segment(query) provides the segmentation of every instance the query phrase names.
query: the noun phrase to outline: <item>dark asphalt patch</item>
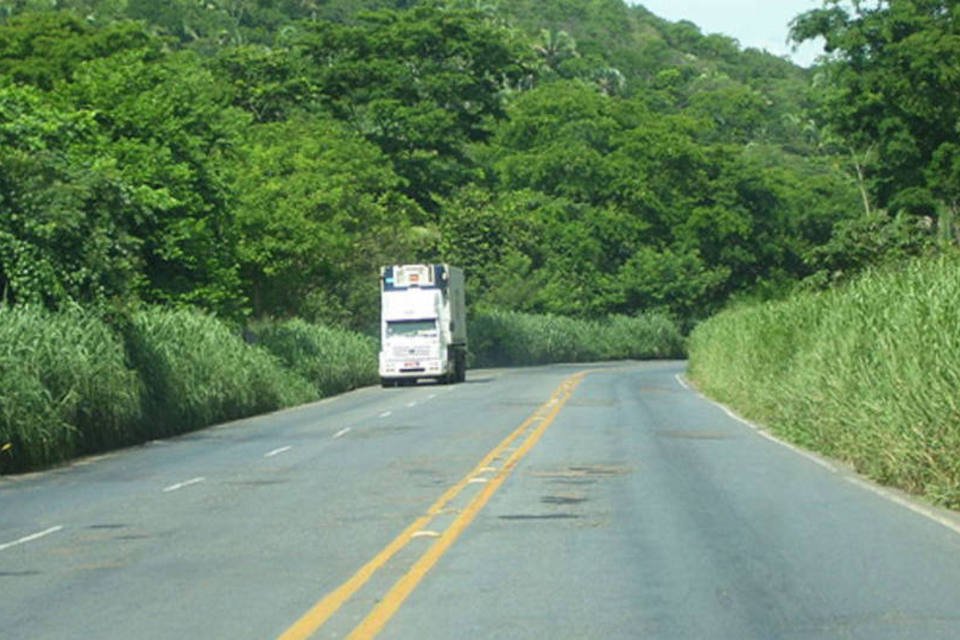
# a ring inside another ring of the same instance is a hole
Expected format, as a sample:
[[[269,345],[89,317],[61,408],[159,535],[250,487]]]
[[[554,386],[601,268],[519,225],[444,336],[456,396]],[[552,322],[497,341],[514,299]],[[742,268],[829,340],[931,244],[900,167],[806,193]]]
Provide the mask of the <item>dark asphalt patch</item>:
[[[502,520],[515,521],[548,520],[561,520],[580,519],[581,515],[566,513],[557,513],[555,514],[522,514],[502,515],[497,517]]]
[[[579,504],[587,501],[587,497],[577,496],[544,496],[540,501],[546,504],[561,505],[568,505]]]

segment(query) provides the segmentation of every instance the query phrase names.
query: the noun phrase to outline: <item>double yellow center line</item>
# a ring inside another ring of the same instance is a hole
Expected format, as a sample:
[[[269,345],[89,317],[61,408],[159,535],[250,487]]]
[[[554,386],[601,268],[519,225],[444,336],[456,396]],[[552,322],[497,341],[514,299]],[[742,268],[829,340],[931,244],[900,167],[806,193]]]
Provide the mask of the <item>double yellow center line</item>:
[[[344,583],[320,600],[286,631],[280,636],[278,640],[302,640],[308,638],[322,626],[397,553],[402,549],[439,514],[474,480],[489,470],[492,464],[503,456],[516,441],[520,442],[480,491],[402,577],[398,579],[384,597],[353,630],[348,637],[352,639],[372,638],[381,630],[425,576],[470,524],[499,488],[522,458],[533,448],[559,413],[587,372],[581,372],[566,379],[547,401],[483,458],[470,473],[449,489],[427,510],[426,514],[418,518]]]

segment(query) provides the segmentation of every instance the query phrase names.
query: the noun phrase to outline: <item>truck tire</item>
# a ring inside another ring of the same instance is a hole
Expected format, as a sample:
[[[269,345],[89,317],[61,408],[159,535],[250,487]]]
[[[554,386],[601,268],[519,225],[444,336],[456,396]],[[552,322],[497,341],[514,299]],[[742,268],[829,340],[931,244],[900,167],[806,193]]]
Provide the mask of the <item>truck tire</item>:
[[[454,382],[461,383],[465,382],[466,376],[466,352],[459,349],[456,353],[455,365]]]

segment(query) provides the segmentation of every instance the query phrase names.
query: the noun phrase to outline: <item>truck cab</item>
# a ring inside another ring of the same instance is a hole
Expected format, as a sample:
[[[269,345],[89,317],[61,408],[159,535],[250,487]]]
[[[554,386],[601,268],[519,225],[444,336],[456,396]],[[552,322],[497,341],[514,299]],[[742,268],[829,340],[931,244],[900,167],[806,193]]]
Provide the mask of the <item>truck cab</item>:
[[[381,348],[379,358],[379,374],[384,387],[416,383],[420,379],[433,379],[445,384],[465,381],[467,344],[466,331],[464,277],[461,269],[444,264],[389,265],[381,268]]]

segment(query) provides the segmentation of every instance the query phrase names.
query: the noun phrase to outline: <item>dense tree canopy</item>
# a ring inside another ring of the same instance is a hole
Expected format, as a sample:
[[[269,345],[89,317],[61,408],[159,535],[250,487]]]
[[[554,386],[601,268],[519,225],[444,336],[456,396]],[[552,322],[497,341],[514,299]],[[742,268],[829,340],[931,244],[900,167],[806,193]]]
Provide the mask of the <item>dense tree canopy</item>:
[[[467,267],[472,305],[585,316],[666,308],[686,323],[703,317],[736,296],[774,296],[806,278],[856,269],[889,250],[910,251],[925,240],[922,227],[893,217],[899,211],[940,218],[945,229],[960,197],[960,143],[957,139],[956,9],[951,3],[915,0],[880,2],[873,8],[833,1],[796,19],[794,37],[825,36],[829,54],[813,74],[721,35],[705,35],[691,22],[670,23],[620,0],[410,1],[220,0],[158,3],[133,0],[18,1],[0,11],[0,291],[7,302],[198,305],[229,317],[298,315],[363,328],[376,316],[376,267],[394,261],[447,260]]]
[[[952,233],[953,220],[960,211],[960,144],[958,127],[960,112],[960,6],[950,0],[884,0],[871,5],[828,0],[823,8],[800,15],[793,24],[793,36],[796,40],[824,37],[827,54],[820,72],[824,78],[819,85],[823,96],[820,117],[839,143],[860,159],[861,173],[876,206],[908,214],[940,218],[944,234]]]

